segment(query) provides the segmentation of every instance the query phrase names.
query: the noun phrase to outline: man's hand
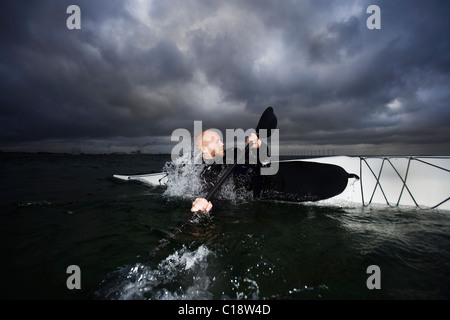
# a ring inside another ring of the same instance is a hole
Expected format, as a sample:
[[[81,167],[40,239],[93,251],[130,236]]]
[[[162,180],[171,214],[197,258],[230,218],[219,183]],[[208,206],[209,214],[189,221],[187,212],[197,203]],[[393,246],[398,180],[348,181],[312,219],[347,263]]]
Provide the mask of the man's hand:
[[[193,203],[192,205],[191,212],[196,212],[200,211],[203,213],[208,213],[212,208],[212,203],[204,198],[196,198]]]
[[[257,136],[255,133],[251,133],[250,137],[247,139],[247,143],[253,142],[252,143],[252,148],[258,148],[260,147],[262,142],[261,141]]]

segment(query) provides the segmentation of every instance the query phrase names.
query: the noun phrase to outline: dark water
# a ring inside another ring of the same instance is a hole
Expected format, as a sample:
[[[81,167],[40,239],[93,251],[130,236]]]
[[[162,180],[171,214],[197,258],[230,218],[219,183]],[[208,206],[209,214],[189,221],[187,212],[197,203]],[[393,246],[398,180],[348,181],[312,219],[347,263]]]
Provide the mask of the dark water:
[[[166,161],[171,160],[166,156],[130,155],[89,156],[0,154],[0,174],[1,294],[2,299],[283,299],[450,299],[450,212],[428,211],[406,208],[364,208],[357,206],[276,203],[272,202],[222,202],[214,207],[214,214],[211,218],[189,223],[172,238],[167,237],[189,216],[191,200],[164,196],[164,187],[152,188],[136,182],[123,182],[112,178],[113,173],[134,174],[160,171]],[[81,290],[69,290],[65,283],[70,274],[65,272],[69,265],[78,265],[81,271]],[[366,283],[368,277],[367,268],[373,264],[379,267],[381,289],[369,290]],[[154,252],[166,238],[165,246]]]

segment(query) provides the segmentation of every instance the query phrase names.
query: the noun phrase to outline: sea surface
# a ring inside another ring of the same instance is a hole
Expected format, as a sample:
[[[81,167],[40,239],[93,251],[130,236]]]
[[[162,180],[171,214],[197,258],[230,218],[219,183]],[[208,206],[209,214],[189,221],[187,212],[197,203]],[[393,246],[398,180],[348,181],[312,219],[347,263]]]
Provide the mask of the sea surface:
[[[119,181],[112,174],[136,174],[160,172],[170,159],[168,155],[88,155],[12,154],[2,153],[0,157],[0,188],[1,282],[0,299],[249,299],[450,299],[450,212],[410,208],[364,207],[355,204],[311,203],[298,204],[250,200],[246,198],[223,199],[215,203],[210,217],[191,219],[190,210],[194,195],[182,192],[178,195],[168,194],[166,187],[151,187],[138,182]],[[79,266],[80,289],[69,289],[67,284],[73,275],[67,268],[73,265]],[[371,271],[370,266],[377,266],[377,271]],[[368,288],[376,283],[380,288]]]

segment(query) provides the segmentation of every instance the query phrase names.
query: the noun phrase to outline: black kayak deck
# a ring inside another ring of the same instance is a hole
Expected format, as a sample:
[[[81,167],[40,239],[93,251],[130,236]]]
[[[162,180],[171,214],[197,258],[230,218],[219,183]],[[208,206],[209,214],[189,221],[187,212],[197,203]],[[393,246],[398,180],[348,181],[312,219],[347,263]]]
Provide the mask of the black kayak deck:
[[[304,161],[291,161],[287,162],[280,162],[278,172],[274,175],[262,176],[262,186],[260,194],[260,199],[280,200],[300,202],[309,201],[317,201],[327,199],[335,196],[343,192],[347,185],[349,177],[354,176],[349,174],[341,167],[336,165]]]

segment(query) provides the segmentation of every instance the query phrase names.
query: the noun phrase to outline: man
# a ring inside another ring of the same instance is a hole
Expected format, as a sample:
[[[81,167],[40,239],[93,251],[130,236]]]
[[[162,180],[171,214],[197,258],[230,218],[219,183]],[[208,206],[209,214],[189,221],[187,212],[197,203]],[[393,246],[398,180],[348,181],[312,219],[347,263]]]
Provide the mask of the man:
[[[213,130],[208,129],[202,132],[196,139],[194,145],[201,151],[203,159],[208,162],[222,158],[222,161],[217,161],[211,164],[207,164],[201,174],[201,177],[204,182],[206,187],[212,187],[216,181],[217,182],[226,166],[224,145],[219,134]],[[191,212],[197,212],[208,213],[213,207],[212,203],[204,198],[196,198],[193,202]],[[247,140],[247,143],[252,143],[251,148],[256,149],[261,147],[261,141],[254,132],[253,132]],[[256,166],[260,165],[259,161]]]
[[[289,161],[280,163],[278,171],[274,174],[262,176],[260,172],[262,165],[258,158],[257,164],[252,165],[246,160],[245,164],[238,164],[233,171],[235,185],[239,188],[244,187],[248,190],[252,190],[255,198],[295,202],[316,201],[330,198],[341,193],[347,187],[348,179],[353,178],[360,179],[357,175],[348,173],[342,168],[336,165],[319,163],[308,161]],[[204,184],[205,191],[210,190],[221,177],[226,166],[224,145],[219,134],[212,130],[206,130],[197,137],[195,146],[201,150],[202,156],[206,163],[210,163],[212,159],[222,159],[224,164],[206,164],[200,176]],[[207,213],[212,209],[212,203],[204,198],[196,198],[192,205],[191,211]],[[251,153],[255,148],[268,147],[262,145],[256,134],[251,134],[247,141],[252,143]]]

